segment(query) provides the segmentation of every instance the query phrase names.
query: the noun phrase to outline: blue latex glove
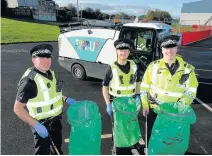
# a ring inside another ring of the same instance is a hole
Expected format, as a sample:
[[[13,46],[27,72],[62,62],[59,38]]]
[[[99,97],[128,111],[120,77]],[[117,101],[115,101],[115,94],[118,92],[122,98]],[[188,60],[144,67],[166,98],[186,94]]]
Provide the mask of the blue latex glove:
[[[65,102],[69,104],[70,105],[77,103],[76,102],[76,100],[72,98],[68,97],[70,98],[67,98]]]
[[[136,95],[135,97],[136,103],[140,102],[140,95]]]
[[[112,104],[110,103],[111,104],[107,104],[107,109],[106,110],[109,116],[112,116]]]
[[[38,122],[34,125],[35,132],[36,131],[40,137],[45,138],[48,136],[48,132],[45,126]]]

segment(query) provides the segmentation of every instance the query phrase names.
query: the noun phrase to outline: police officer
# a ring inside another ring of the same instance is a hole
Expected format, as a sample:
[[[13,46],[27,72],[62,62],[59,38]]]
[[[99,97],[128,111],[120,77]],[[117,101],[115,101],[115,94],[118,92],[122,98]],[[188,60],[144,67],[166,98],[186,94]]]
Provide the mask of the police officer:
[[[62,96],[62,81],[56,80],[55,73],[50,69],[51,63],[51,57],[53,49],[52,45],[45,44],[41,44],[43,45],[38,45],[32,48],[30,52],[34,66],[26,70],[18,84],[18,90],[14,107],[14,111],[19,118],[25,122],[30,125],[33,133],[35,145],[35,154],[38,155],[56,154],[51,141],[51,139],[59,151],[60,154],[63,154],[61,150],[62,140],[62,136],[61,132],[62,128],[61,121],[63,104],[63,100],[69,104],[73,104],[77,101],[71,98],[67,98],[66,96]],[[25,110],[25,106],[28,108],[28,112]]]
[[[162,48],[163,58],[154,62],[150,63],[146,70],[140,88],[141,92],[141,99],[143,110],[143,115],[146,116],[149,114],[147,118],[148,128],[147,133],[147,137],[149,141],[153,125],[155,121],[157,115],[153,112],[153,108],[162,103],[169,102],[177,102],[189,105],[192,103],[196,96],[197,89],[198,83],[195,73],[195,68],[191,65],[186,62],[180,57],[176,56],[177,52],[177,44],[179,40],[179,37],[175,35],[171,35],[163,38],[160,42],[160,47]]]
[[[114,45],[116,49],[117,55],[117,61],[108,66],[105,77],[103,81],[103,90],[102,88],[103,95],[107,108],[107,112],[110,117],[112,114],[112,104],[111,104],[114,99],[114,98],[124,96],[131,97],[135,97],[136,101],[140,101],[140,94],[139,96],[140,89],[141,73],[134,62],[135,61],[129,60],[128,59],[128,58],[132,44],[130,40],[126,39],[119,39],[114,42]],[[128,154],[132,154],[130,148],[120,148],[116,147],[116,153],[117,155]]]
[[[147,52],[148,50],[146,46],[146,42],[141,33],[138,35],[137,43],[138,49],[143,51]]]

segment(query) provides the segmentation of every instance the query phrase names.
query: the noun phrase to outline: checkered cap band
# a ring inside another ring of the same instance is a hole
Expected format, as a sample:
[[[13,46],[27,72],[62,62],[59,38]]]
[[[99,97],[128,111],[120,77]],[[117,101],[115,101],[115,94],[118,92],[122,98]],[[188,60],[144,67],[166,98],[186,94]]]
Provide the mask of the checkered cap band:
[[[116,47],[116,49],[123,48],[130,48],[130,45],[127,43],[120,43],[122,44],[118,44]]]
[[[37,56],[41,54],[50,54],[51,56],[51,51],[47,49],[43,49],[45,50],[40,50],[33,52],[32,56]]]
[[[176,40],[172,40],[170,39],[166,41],[161,44],[161,47],[166,47],[170,45],[177,45],[177,41]]]

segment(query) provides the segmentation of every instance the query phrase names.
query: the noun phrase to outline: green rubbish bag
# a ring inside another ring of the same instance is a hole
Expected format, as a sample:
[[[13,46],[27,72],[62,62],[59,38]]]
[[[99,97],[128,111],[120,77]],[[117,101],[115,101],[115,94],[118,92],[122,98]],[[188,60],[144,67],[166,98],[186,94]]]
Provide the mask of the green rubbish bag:
[[[69,155],[100,155],[101,141],[101,116],[99,112],[97,104],[91,101],[77,101],[76,104],[69,106],[68,111],[67,109],[68,122],[71,126],[71,130],[69,138]]]
[[[196,116],[191,106],[179,103],[163,103],[154,109],[154,112],[158,114],[154,124],[148,146],[148,154],[151,155],[183,155],[186,151],[188,149],[190,134],[190,125],[195,123],[196,121]]]
[[[114,143],[115,147],[127,147],[131,146],[135,144],[140,140],[141,136],[141,134],[138,119],[138,114],[140,110],[140,103],[136,103],[135,99],[134,98],[124,97],[117,97],[119,98],[115,98],[112,104],[113,113],[114,125],[113,133],[114,139]]]

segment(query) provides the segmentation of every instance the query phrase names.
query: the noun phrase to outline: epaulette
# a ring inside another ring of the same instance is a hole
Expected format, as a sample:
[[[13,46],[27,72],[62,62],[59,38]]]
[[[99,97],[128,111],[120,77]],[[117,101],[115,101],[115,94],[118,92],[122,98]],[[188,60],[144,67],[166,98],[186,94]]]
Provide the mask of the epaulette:
[[[154,61],[151,63],[156,64],[160,63],[160,60],[158,60]]]
[[[37,72],[32,69],[29,73],[28,76],[28,77],[30,80],[34,80],[35,76],[36,76]]]
[[[185,62],[184,67],[191,69],[195,69],[193,68],[195,67],[190,64],[186,63]]]

